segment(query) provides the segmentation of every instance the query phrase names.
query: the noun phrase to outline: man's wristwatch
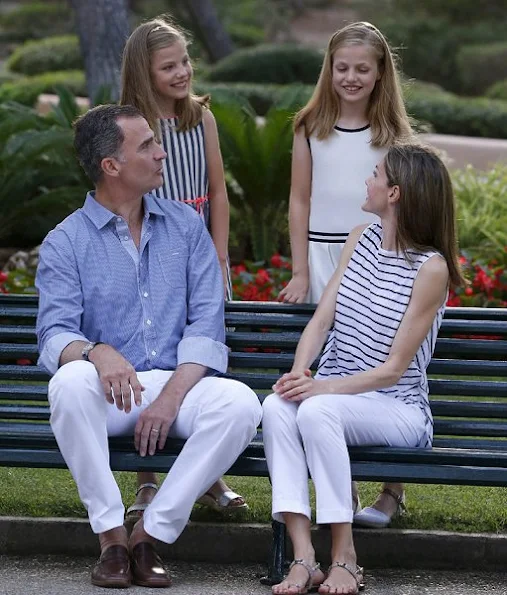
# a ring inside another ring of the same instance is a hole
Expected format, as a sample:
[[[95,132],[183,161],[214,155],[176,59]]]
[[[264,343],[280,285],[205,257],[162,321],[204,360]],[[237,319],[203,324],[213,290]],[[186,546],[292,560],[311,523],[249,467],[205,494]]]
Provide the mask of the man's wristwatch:
[[[81,352],[82,358],[82,359],[86,361],[90,361],[89,359],[89,355],[92,349],[96,346],[100,344],[104,344],[101,342],[88,342],[83,348]]]

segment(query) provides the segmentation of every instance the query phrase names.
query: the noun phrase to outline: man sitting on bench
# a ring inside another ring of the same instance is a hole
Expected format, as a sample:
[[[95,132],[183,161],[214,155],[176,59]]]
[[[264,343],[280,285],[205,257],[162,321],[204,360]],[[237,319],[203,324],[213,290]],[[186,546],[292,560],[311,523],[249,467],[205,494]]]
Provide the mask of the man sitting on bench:
[[[75,147],[81,164],[95,186],[83,205],[48,234],[41,248],[36,283],[41,298],[37,325],[41,364],[53,375],[48,388],[52,428],[62,454],[74,478],[94,532],[100,535],[101,555],[91,574],[92,584],[104,587],[127,587],[131,582],[150,587],[169,586],[170,579],[154,549],[155,540],[173,544],[185,527],[195,501],[227,471],[254,436],[262,414],[257,396],[242,383],[213,375],[227,371],[228,350],[224,342],[224,301],[220,268],[211,238],[196,212],[178,201],[160,201],[146,193],[162,184],[162,161],[166,156],[141,112],[130,106],[107,105],[94,108],[75,122]],[[133,435],[135,446],[142,458],[164,448],[168,436],[187,440],[159,491],[128,539],[123,523],[124,511],[121,495],[109,465],[108,436]]]

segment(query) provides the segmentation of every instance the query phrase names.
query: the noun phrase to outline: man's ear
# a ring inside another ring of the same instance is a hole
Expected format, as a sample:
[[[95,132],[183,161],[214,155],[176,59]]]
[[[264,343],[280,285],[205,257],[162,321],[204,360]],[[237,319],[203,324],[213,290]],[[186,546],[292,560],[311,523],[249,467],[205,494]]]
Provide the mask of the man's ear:
[[[388,194],[388,199],[389,203],[393,204],[397,203],[400,199],[400,190],[398,185],[393,185],[395,186],[389,187]]]
[[[120,162],[116,158],[112,157],[106,157],[101,162],[101,167],[104,173],[111,176],[118,177],[120,170]]]

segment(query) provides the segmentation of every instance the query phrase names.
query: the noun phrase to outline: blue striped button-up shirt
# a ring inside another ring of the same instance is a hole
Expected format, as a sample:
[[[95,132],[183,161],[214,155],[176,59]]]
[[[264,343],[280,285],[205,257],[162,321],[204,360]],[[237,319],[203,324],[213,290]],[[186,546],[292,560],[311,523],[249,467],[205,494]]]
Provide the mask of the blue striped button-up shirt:
[[[173,370],[182,363],[196,363],[220,372],[226,372],[228,350],[225,345],[223,284],[216,252],[208,232],[196,212],[187,205],[175,201],[159,200],[150,195],[143,197],[144,215],[139,249],[135,246],[126,221],[98,203],[90,192],[83,206],[68,217],[47,235],[41,247],[36,283],[40,298],[37,328],[41,364],[53,375],[57,370],[61,353],[73,340],[100,341],[115,347],[139,372],[152,369]]]

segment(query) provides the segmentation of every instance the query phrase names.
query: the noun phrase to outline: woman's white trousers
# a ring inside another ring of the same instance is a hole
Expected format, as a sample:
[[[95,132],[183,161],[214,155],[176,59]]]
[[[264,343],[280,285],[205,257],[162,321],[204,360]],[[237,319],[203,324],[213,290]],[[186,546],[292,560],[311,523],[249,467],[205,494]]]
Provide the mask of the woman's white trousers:
[[[300,403],[287,402],[274,393],[267,397],[263,404],[263,437],[273,492],[272,511],[274,520],[283,521],[282,512],[299,513],[311,518],[309,498],[308,470],[315,485],[317,523],[351,523],[353,514],[352,507],[350,462],[347,446],[369,445],[411,447],[418,445],[425,432],[425,421],[423,413],[416,406],[408,405],[382,394],[372,392],[360,395],[347,395],[327,394],[311,397]]]

